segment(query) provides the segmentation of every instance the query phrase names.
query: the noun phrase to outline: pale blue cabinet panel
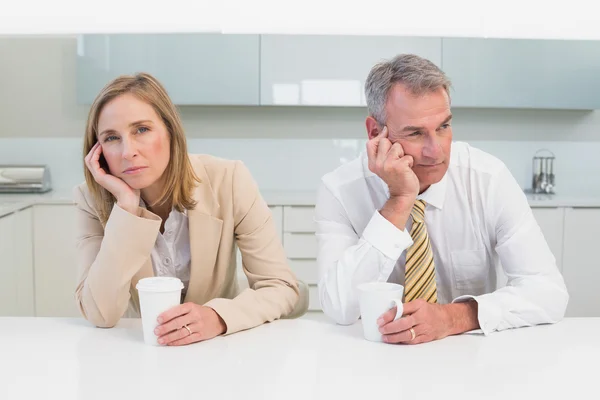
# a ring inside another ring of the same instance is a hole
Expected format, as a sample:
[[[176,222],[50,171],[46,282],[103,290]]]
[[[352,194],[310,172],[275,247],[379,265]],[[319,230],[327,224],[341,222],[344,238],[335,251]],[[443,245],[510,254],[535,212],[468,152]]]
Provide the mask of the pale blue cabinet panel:
[[[78,47],[78,68],[77,85],[79,103],[90,104],[105,84],[121,74],[133,74],[137,72],[148,72],[160,80],[175,103],[181,105],[258,105],[259,97],[259,35],[250,35],[199,34],[130,34],[84,35],[79,38]]]
[[[448,38],[443,40],[442,67],[453,83],[452,105],[456,107],[575,109],[600,109],[600,42],[594,41],[491,39],[463,38]]]
[[[364,83],[371,68],[378,62],[402,53],[413,53],[429,59],[437,65],[441,67],[441,38],[366,36],[307,35],[261,35],[261,49],[260,53],[261,63],[261,105],[345,106],[365,106]]]

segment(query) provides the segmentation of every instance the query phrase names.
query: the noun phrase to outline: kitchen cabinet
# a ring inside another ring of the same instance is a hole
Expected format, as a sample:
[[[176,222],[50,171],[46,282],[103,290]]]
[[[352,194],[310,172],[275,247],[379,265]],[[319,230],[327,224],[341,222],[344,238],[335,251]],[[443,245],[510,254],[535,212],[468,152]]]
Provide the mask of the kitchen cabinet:
[[[15,284],[17,279],[15,262],[16,260],[16,255],[14,251],[14,238],[15,216],[12,214],[0,218],[0,253],[2,262],[0,264],[0,315],[12,315],[16,312],[17,306],[17,293]]]
[[[34,316],[33,266],[32,253],[32,216],[31,209],[25,209],[0,218],[0,316]]]
[[[314,221],[314,206],[283,206],[283,241],[285,250],[292,268],[299,278],[308,284],[311,295],[309,310],[321,310],[318,295],[318,273],[317,256],[318,248],[315,235],[316,227]],[[562,271],[564,220],[564,208],[533,208],[532,212],[541,229],[548,244],[556,259],[558,268]],[[498,288],[506,285],[506,277],[500,269],[498,273]]]
[[[564,217],[564,208],[560,207],[533,207],[532,212],[540,228],[549,247],[555,258],[558,270],[562,272],[563,255]],[[508,280],[502,268],[496,270],[497,280],[497,288],[505,287]]]
[[[75,241],[75,227],[76,207],[72,205],[35,205],[34,210],[33,237],[33,247],[35,275],[35,291],[36,313],[37,317],[77,317],[81,316],[76,306],[75,295],[77,272]]]
[[[15,235],[14,249],[15,255],[14,259],[17,270],[16,274],[17,278],[17,305],[18,315],[25,316],[35,316],[34,270],[33,253],[33,211],[30,207],[15,213],[15,225],[14,229]]]
[[[0,218],[0,315],[71,317],[80,317],[74,298],[77,273],[75,241],[75,223],[76,207],[71,204],[39,204]],[[600,208],[534,207],[532,211],[555,257],[569,289],[570,299],[567,317],[600,316],[600,266],[594,251],[595,239],[600,236]],[[317,243],[315,235],[314,206],[271,205],[270,209],[280,238],[292,269],[298,277],[308,285],[309,295],[309,310],[321,311],[318,293]],[[242,286],[247,285],[247,280],[241,269],[241,256],[238,249],[238,277]]]
[[[401,53],[413,53],[429,59],[437,65],[441,67],[441,39],[432,37],[350,36],[326,35],[261,35],[260,58],[260,105],[341,106],[365,106],[364,83],[371,68],[378,62]]]
[[[314,206],[271,206],[270,208],[273,214],[275,223],[278,229],[278,234],[283,245],[290,266],[296,277],[308,286],[310,311],[321,311],[318,294],[318,282],[316,256],[316,245],[315,228],[313,220]],[[242,260],[240,251],[236,248],[238,270],[237,275],[241,289],[247,287],[247,279],[243,273],[241,265]]]
[[[570,297],[566,317],[600,317],[600,264],[596,250],[600,233],[600,208],[565,208],[564,238],[563,273]]]
[[[309,296],[309,311],[322,311],[319,299],[318,290],[318,274],[317,255],[318,249],[317,240],[315,235],[316,227],[314,220],[314,206],[283,206],[283,244],[290,266],[299,279],[308,284]]]
[[[452,107],[525,108],[565,109],[600,109],[600,98],[597,94],[600,90],[600,42],[592,41],[508,39],[452,38],[443,38],[442,68],[452,81]]]
[[[564,208],[532,208],[533,214],[546,240],[551,251],[555,257],[558,269],[562,272],[564,221]]]
[[[111,80],[122,74],[133,74],[139,72],[147,72],[155,76],[164,86],[175,104],[182,105],[259,105],[259,35],[238,35],[203,33],[186,33],[184,34],[92,34],[79,36],[78,41],[77,72],[77,89],[78,101],[83,104],[91,104],[102,88]]]

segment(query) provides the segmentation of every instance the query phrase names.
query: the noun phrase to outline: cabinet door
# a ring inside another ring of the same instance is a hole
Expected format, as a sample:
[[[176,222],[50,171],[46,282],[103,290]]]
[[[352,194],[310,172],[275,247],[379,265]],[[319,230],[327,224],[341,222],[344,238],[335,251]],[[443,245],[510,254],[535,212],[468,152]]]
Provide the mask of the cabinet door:
[[[567,313],[567,317],[600,317],[600,264],[597,253],[598,239],[600,235],[600,209],[569,208],[565,209],[565,226],[564,243],[563,274],[566,282],[570,297]]]
[[[15,218],[14,237],[14,242],[15,262],[17,281],[17,308],[19,316],[35,316],[34,274],[33,267],[33,209],[30,207],[14,214]]]
[[[155,76],[164,86],[175,104],[186,105],[258,105],[259,97],[259,35],[234,35],[195,33],[193,34],[130,34],[82,35],[78,40],[78,96],[81,103],[90,104],[106,83],[122,74],[133,74],[139,72],[147,72]]]
[[[12,316],[17,315],[17,277],[16,258],[14,248],[14,236],[15,218],[14,214],[10,214],[0,218],[0,316]]]
[[[34,316],[34,307],[32,247],[32,218],[31,209],[29,208],[0,218],[0,316]]]
[[[322,311],[319,300],[318,289],[317,242],[315,234],[316,226],[314,222],[314,206],[283,206],[283,238],[284,248],[291,267],[298,278],[308,285],[309,293],[309,311]]]
[[[600,76],[597,72],[600,68],[600,42],[594,41],[506,39],[453,38],[443,39],[442,67],[453,83],[452,106],[457,107],[535,108],[564,109],[600,109]]]
[[[368,36],[308,35],[261,35],[260,58],[261,62],[260,77],[261,84],[260,105],[365,106],[364,83],[370,70],[376,63],[402,53],[414,53],[429,59],[437,65],[441,67],[441,39],[434,38]]]
[[[75,241],[75,224],[76,208],[72,205],[35,205],[34,210],[34,257],[36,313],[37,317],[81,317],[75,302],[76,276],[77,271]]]
[[[558,269],[562,272],[563,244],[564,222],[564,208],[533,208],[532,210],[535,218],[543,233],[549,247],[556,259]]]

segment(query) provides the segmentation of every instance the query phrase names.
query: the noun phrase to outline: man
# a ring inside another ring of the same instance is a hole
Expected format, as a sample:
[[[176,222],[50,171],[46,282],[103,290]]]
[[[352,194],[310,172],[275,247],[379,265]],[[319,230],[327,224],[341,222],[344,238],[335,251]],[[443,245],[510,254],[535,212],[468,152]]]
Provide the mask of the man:
[[[485,334],[510,328],[557,322],[563,318],[569,297],[553,256],[534,217],[523,192],[504,164],[496,158],[465,143],[452,141],[452,119],[449,90],[451,83],[442,71],[430,61],[414,55],[399,55],[391,60],[377,64],[368,75],[365,87],[369,115],[366,119],[368,138],[367,148],[358,158],[325,175],[318,193],[316,208],[320,300],[324,313],[340,324],[353,324],[360,316],[356,286],[365,282],[392,282],[405,285],[404,316],[394,322],[395,308],[383,314],[378,322],[383,339],[387,343],[417,344],[479,329]],[[507,279],[506,286],[498,288],[498,278],[503,272]]]

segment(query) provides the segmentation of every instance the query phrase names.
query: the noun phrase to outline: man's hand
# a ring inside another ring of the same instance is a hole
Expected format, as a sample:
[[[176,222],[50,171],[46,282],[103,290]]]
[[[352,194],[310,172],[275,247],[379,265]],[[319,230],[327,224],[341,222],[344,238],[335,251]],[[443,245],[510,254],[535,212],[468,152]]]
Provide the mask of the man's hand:
[[[400,229],[404,229],[420,188],[419,181],[412,169],[414,161],[413,157],[409,155],[405,155],[404,150],[399,142],[392,144],[388,138],[388,130],[385,126],[381,133],[377,136],[369,140],[367,144],[368,164],[369,169],[383,180],[387,185],[390,192],[390,197],[380,211],[381,215]]]
[[[384,127],[382,131],[379,135],[368,141],[367,145],[368,165],[369,169],[383,180],[387,184],[390,191],[390,197],[404,200],[412,205],[414,203],[420,187],[418,178],[412,169],[414,161],[413,156],[405,154],[402,145],[398,142],[392,144],[388,137],[388,128]]]
[[[382,315],[378,321],[384,342],[389,343],[419,344],[441,339],[447,336],[461,333],[480,328],[477,316],[477,302],[473,301],[441,305],[436,303],[429,303],[422,299],[418,299],[411,302],[404,304],[403,317],[395,321],[393,320],[396,312],[395,307]],[[414,340],[411,328],[414,332]]]

